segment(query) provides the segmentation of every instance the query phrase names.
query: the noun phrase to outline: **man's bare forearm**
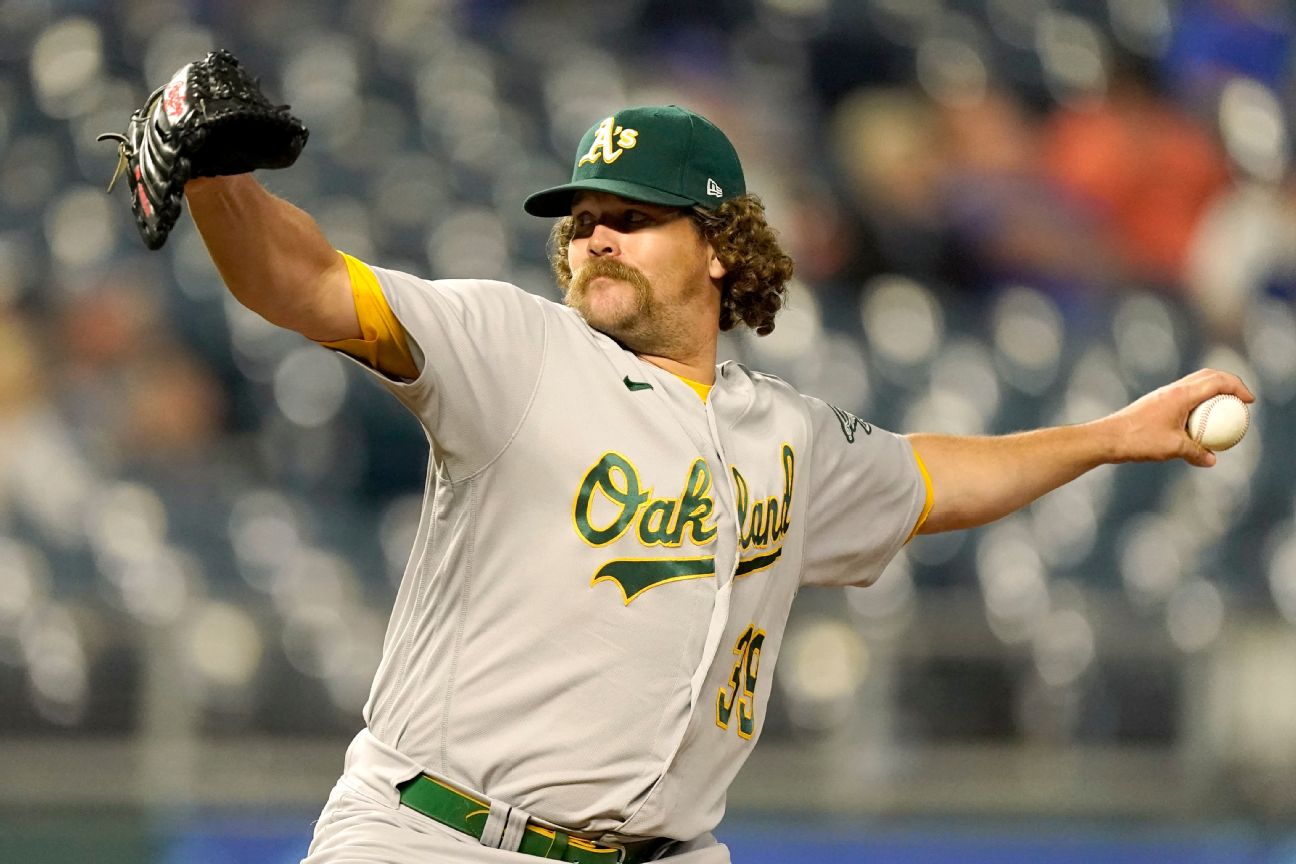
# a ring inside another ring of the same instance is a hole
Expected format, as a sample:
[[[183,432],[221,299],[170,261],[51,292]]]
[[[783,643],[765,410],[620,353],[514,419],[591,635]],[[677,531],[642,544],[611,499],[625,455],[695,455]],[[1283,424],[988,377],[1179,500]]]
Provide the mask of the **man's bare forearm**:
[[[980,526],[1007,515],[1097,466],[1110,463],[1180,459],[1199,467],[1212,467],[1217,457],[1188,436],[1184,422],[1194,406],[1220,393],[1234,394],[1247,403],[1254,401],[1254,396],[1238,376],[1205,368],[1146,395],[1105,418],[1080,425],[1051,428],[996,437],[967,437],[921,434],[907,436],[927,468],[932,482],[935,503],[920,533],[931,533]]]
[[[186,187],[187,204],[211,257],[228,288],[241,303],[273,323],[322,342],[361,336],[345,263],[308,213],[266,191],[249,173],[235,176],[192,180]]]
[[[1097,466],[1117,460],[1109,429],[1101,421],[1077,426],[1056,427],[995,437],[973,437],[921,434],[907,436],[925,464],[932,479],[936,505],[920,533],[931,533],[975,527],[1000,519]]]

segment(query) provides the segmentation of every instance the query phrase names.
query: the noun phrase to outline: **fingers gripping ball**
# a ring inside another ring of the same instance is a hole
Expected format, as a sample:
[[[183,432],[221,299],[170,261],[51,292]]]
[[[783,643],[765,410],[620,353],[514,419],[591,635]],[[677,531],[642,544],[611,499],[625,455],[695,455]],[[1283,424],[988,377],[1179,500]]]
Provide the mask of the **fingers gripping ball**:
[[[1238,396],[1223,393],[1203,402],[1191,411],[1187,419],[1187,431],[1194,441],[1209,450],[1217,452],[1229,449],[1242,440],[1249,427],[1249,408]]]
[[[106,133],[98,137],[118,142],[119,161],[108,191],[124,173],[130,186],[132,212],[147,247],[160,249],[180,215],[185,183],[192,178],[241,174],[260,168],[284,168],[296,161],[309,135],[304,125],[283,106],[273,106],[262,93],[257,82],[230,52],[219,50],[181,68],[168,83],[154,91],[145,106],[133,113],[124,134]]]

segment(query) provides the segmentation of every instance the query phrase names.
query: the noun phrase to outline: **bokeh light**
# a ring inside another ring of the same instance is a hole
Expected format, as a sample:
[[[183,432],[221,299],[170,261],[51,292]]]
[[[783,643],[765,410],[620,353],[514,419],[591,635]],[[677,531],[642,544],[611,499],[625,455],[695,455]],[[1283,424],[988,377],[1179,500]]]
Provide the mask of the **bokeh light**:
[[[869,670],[869,653],[866,645],[851,627],[834,619],[820,618],[803,622],[795,632],[789,634],[783,647],[782,676],[779,680],[790,704],[789,709],[793,722],[807,731],[825,733],[838,726],[849,717],[857,690]]]
[[[331,354],[304,347],[292,352],[281,361],[274,375],[276,403],[284,415],[295,424],[305,427],[320,427],[334,418],[343,405],[347,390],[347,380],[342,369],[342,361]]]
[[[88,18],[72,17],[53,23],[40,34],[32,48],[30,67],[30,76],[38,103],[44,112],[55,117],[68,118],[94,107],[102,81],[101,72],[104,64],[103,35],[98,25]]]

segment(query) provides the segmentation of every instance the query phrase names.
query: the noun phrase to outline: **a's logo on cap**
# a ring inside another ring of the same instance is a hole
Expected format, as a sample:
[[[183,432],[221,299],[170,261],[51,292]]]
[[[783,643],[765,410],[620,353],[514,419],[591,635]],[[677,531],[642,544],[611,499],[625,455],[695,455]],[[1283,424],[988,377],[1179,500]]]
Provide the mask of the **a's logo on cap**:
[[[713,196],[719,198],[723,198],[723,190],[712,178],[708,178],[707,183],[706,194],[709,196]]]
[[[611,116],[602,121],[596,130],[593,142],[588,152],[583,155],[577,163],[577,167],[598,162],[600,158],[606,165],[615,162],[622,154],[625,149],[633,149],[637,142],[638,130],[630,129],[615,125],[615,117]]]

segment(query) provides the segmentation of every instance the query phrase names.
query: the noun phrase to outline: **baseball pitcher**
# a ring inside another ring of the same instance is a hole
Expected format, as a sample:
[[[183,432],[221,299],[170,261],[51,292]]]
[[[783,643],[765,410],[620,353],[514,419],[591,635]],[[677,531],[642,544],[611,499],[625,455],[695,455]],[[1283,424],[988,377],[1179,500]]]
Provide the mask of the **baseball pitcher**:
[[[727,862],[729,852],[710,834],[723,816],[727,788],[760,736],[791,602],[802,585],[868,585],[913,535],[975,526],[997,519],[1103,462],[1181,458],[1205,467],[1215,460],[1183,431],[1188,409],[1218,392],[1253,398],[1237,377],[1204,369],[1091,424],[992,438],[892,434],[735,362],[716,365],[717,336],[734,326],[770,333],[792,270],[726,136],[704,117],[679,107],[635,107],[597,120],[576,149],[571,182],[530,196],[522,206],[534,216],[554,219],[552,264],[566,302],[559,305],[505,283],[470,279],[424,280],[336,252],[309,216],[259,186],[250,170],[290,165],[307,138],[301,123],[266,101],[235,59],[220,51],[183,69],[116,135],[137,221],[149,246],[161,246],[185,199],[213,260],[235,298],[267,319],[354,359],[419,419],[431,449],[420,525],[398,593],[364,719],[319,821],[306,862],[428,861]],[[226,94],[224,119],[213,121],[213,94]]]

